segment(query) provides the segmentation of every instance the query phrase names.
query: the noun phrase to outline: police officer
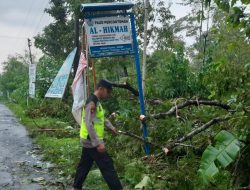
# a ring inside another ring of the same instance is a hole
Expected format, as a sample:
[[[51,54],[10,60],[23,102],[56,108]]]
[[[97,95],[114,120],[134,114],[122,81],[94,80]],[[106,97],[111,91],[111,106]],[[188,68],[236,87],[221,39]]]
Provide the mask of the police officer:
[[[86,102],[85,107],[82,114],[82,119],[80,133],[80,138],[83,146],[81,158],[79,164],[77,168],[73,186],[73,190],[81,190],[84,182],[89,172],[94,161],[95,161],[101,172],[105,180],[108,185],[110,190],[121,190],[122,186],[120,182],[116,172],[114,168],[112,159],[107,153],[103,139],[104,137],[104,129],[106,129],[114,134],[117,134],[117,130],[109,121],[104,118],[104,110],[99,100],[103,100],[108,99],[112,91],[112,85],[109,81],[105,80],[100,80],[94,93],[94,94],[90,96]]]

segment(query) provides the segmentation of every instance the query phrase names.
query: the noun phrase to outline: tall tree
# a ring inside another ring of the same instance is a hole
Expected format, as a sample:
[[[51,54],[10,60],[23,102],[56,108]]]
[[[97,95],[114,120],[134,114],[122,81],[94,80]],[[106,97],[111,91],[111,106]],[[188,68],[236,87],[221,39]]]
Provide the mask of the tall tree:
[[[88,0],[83,1],[77,0],[50,0],[50,8],[45,9],[45,12],[49,14],[55,21],[44,28],[42,33],[37,35],[35,38],[35,46],[43,51],[42,52],[57,59],[62,59],[66,57],[68,53],[72,50],[74,46],[75,30],[75,15],[79,15],[80,11],[80,3],[86,3],[107,2],[107,0],[98,0],[100,1]]]
[[[65,0],[61,1],[62,0],[51,0],[50,3],[50,8],[46,9],[45,8],[45,12],[52,16],[54,20],[54,22],[45,27],[42,34],[38,34],[35,38],[35,46],[40,49],[47,55],[51,56],[58,59],[62,59],[73,49],[74,31],[74,22],[70,19],[68,18],[71,13],[67,10],[67,4]]]
[[[146,70],[146,64],[147,48],[147,34],[148,26],[147,28],[148,24],[148,12],[149,4],[149,0],[145,0],[144,3],[144,16],[145,14],[144,19],[144,36],[143,41],[144,39],[143,46],[143,55],[142,72],[142,86],[143,90],[145,90],[145,86]]]

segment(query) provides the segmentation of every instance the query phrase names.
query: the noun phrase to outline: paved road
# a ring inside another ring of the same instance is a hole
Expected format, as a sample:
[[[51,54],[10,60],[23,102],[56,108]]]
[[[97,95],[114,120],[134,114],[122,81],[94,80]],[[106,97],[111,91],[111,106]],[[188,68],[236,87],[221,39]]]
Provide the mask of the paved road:
[[[7,107],[0,103],[0,190],[33,190],[54,189],[64,189],[61,187],[51,185],[52,177],[48,173],[47,169],[43,169],[40,167],[43,163],[41,162],[39,157],[34,155],[34,146],[32,143],[31,139],[27,136],[27,132],[24,127],[20,124],[18,122],[14,115]]]

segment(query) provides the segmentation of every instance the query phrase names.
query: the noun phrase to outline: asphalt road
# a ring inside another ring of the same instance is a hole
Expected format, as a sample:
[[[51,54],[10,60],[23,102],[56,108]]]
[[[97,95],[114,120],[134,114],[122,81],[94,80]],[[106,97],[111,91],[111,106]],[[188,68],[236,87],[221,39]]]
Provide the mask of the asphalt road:
[[[32,144],[32,140],[27,136],[27,132],[24,127],[20,124],[14,115],[7,107],[0,103],[0,190],[27,190],[60,189],[64,189],[62,186],[56,185],[51,182],[54,180],[48,172],[48,167],[41,167],[47,164],[41,162],[41,158],[35,154],[37,148]]]

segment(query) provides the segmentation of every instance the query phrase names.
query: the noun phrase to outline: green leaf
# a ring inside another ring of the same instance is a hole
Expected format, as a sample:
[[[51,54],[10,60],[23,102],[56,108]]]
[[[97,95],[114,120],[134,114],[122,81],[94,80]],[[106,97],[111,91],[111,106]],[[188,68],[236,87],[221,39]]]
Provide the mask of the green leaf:
[[[215,137],[216,145],[214,146],[209,145],[203,153],[201,161],[200,168],[198,172],[203,181],[203,182],[207,183],[208,181],[212,181],[214,176],[219,172],[218,165],[222,166],[224,168],[226,167],[235,160],[240,149],[241,143],[230,133],[226,131],[222,130]]]
[[[246,36],[249,37],[250,37],[250,27],[246,28]]]
[[[240,23],[240,19],[244,17],[244,14],[242,9],[238,7],[233,7],[231,12],[232,12],[230,15],[230,22],[233,23],[234,27],[238,26]]]
[[[231,7],[238,1],[236,0],[232,0],[231,3]]]
[[[208,98],[211,99],[212,98],[216,95],[216,91],[213,90],[213,92],[212,90]]]
[[[215,2],[219,8],[226,12],[229,12],[230,7],[229,2],[229,0],[222,0],[224,1],[219,0],[215,0]]]
[[[211,0],[205,0],[205,7],[206,7],[210,6],[211,2]]]
[[[241,0],[242,3],[246,4],[250,4],[250,0]]]
[[[250,68],[250,63],[246,63],[244,67],[247,69]]]
[[[149,176],[144,176],[143,180],[135,186],[135,189],[140,189],[140,190],[145,188],[148,184],[150,181],[150,180]]]
[[[227,100],[227,103],[230,105],[237,102],[237,95],[231,95],[229,100]]]

